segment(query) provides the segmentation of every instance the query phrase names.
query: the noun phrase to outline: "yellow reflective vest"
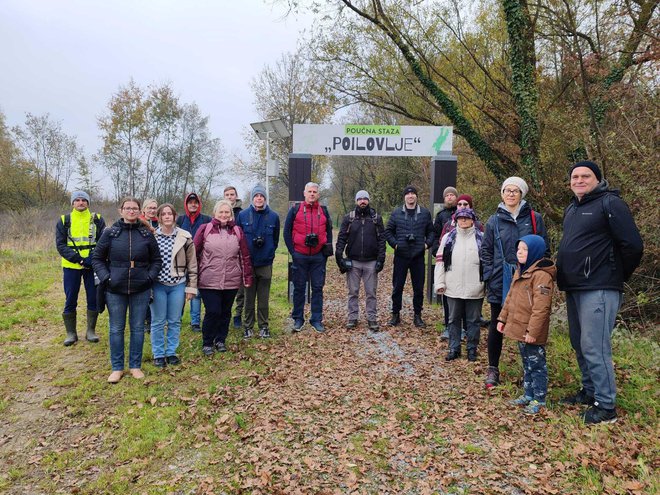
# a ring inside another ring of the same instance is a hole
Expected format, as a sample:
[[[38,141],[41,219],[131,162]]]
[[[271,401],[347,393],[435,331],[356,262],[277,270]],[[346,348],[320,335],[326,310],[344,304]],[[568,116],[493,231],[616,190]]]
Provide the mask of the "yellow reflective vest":
[[[70,214],[61,216],[61,225],[58,225],[58,231],[66,233],[66,250],[62,250],[58,244],[58,249],[62,257],[61,265],[66,268],[77,269],[81,269],[84,267],[79,262],[75,262],[76,254],[83,258],[87,258],[91,253],[100,234],[98,230],[102,222],[100,214],[96,213],[91,213],[88,208],[82,212],[74,209]],[[58,239],[58,243],[61,244],[63,239]],[[70,258],[74,258],[73,262]]]

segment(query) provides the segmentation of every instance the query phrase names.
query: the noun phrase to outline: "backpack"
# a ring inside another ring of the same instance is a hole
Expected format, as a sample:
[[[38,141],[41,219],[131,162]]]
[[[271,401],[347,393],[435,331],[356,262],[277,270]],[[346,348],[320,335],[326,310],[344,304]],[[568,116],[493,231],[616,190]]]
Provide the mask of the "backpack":
[[[353,222],[355,219],[355,210],[351,210],[349,213],[349,223],[347,229],[347,234],[350,233],[351,226]],[[378,214],[374,211],[372,215],[370,217],[373,223],[377,230],[378,224]]]

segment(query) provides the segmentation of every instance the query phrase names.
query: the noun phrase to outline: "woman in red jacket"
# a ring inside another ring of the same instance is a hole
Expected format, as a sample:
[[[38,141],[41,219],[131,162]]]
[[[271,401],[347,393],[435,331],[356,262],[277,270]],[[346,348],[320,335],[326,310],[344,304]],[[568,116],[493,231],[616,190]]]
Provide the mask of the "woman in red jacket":
[[[199,228],[194,239],[198,263],[198,288],[205,307],[205,314],[202,327],[203,341],[202,352],[209,357],[216,351],[226,352],[225,340],[227,336],[233,301],[242,282],[245,287],[250,287],[252,283],[252,267],[247,243],[242,230],[235,223],[232,205],[228,200],[220,200],[215,205],[211,222]]]

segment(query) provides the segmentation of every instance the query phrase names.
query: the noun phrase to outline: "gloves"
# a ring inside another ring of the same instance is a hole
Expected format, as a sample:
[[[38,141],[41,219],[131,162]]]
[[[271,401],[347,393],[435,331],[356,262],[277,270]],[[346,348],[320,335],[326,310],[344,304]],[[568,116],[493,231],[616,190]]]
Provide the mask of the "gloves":
[[[345,261],[343,258],[339,258],[337,261],[340,273],[343,274],[347,273],[349,269],[348,268],[346,265]]]
[[[376,273],[380,273],[383,269],[384,267],[384,263],[380,261],[377,261],[375,265],[375,269]]]
[[[82,266],[86,268],[92,268],[92,262],[90,257],[85,257],[87,258],[82,258]]]

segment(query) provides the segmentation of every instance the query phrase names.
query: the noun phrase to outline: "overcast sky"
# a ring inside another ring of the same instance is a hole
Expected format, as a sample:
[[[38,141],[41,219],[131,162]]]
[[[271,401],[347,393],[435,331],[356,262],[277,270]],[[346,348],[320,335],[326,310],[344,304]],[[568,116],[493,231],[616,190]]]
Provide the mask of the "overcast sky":
[[[250,81],[268,64],[273,64],[285,52],[295,50],[299,33],[310,25],[310,20],[290,16],[283,20],[284,6],[261,0],[3,0],[0,17],[0,107],[10,127],[24,122],[26,111],[38,115],[50,113],[52,119],[62,122],[65,132],[76,136],[88,155],[96,152],[101,143],[96,122],[98,116],[105,113],[110,96],[133,78],[140,87],[170,82],[183,102],[196,102],[205,115],[210,115],[210,126],[214,136],[221,138],[228,154],[245,154],[242,135],[250,123],[261,119],[254,113]]]

